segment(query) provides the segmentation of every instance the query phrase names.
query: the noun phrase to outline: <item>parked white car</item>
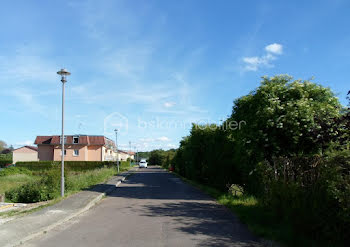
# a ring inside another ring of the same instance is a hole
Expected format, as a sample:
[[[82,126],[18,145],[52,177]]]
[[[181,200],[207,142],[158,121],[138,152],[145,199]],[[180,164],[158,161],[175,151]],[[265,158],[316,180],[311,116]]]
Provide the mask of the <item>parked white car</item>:
[[[141,159],[139,163],[139,167],[142,168],[147,168],[147,163],[146,159]]]

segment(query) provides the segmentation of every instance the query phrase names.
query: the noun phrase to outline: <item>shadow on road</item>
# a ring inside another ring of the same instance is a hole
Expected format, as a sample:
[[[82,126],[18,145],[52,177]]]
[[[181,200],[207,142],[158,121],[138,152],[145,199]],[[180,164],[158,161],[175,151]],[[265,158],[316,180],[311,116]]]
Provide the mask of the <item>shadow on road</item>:
[[[224,207],[216,203],[212,198],[193,187],[183,182],[177,177],[158,168],[150,168],[146,169],[141,169],[109,194],[108,197],[130,199],[143,199],[143,205],[134,209],[130,200],[130,207],[134,214],[145,217],[152,217],[169,218],[168,222],[172,222],[170,227],[176,232],[181,232],[195,237],[200,236],[200,246],[261,246],[258,242],[257,238],[253,236],[245,226],[241,224],[236,216]],[[95,191],[102,191],[108,189],[110,185],[101,185],[91,189]]]
[[[187,233],[191,235],[204,235],[208,237],[199,246],[262,246],[258,243],[258,239],[251,234],[244,225],[242,225],[236,217],[224,207],[213,202],[192,202],[184,201],[186,202],[165,203],[162,205],[145,205],[143,212],[143,216],[156,217],[171,217],[172,221],[176,221],[179,225],[174,227],[176,230]]]

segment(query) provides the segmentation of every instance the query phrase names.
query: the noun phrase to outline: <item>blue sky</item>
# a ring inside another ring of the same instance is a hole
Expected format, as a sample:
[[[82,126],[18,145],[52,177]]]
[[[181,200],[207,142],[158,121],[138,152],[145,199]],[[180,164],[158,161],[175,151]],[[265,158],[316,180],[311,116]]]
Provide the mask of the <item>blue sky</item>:
[[[61,107],[61,84],[56,73],[60,68],[66,68],[72,73],[66,85],[66,109],[65,134],[89,134],[104,135],[114,139],[113,129],[120,128],[118,142],[126,150],[129,140],[139,150],[177,147],[182,137],[188,135],[190,122],[218,122],[230,114],[234,99],[248,93],[258,86],[262,75],[290,74],[297,79],[308,79],[315,76],[314,81],[330,88],[337,94],[342,103],[346,104],[346,93],[350,88],[350,27],[350,2],[337,0],[321,1],[206,1],[202,0],[162,1],[2,1],[0,20],[1,31],[0,48],[0,83],[1,123],[0,138],[15,147],[33,143],[36,135],[51,135],[60,133]]]

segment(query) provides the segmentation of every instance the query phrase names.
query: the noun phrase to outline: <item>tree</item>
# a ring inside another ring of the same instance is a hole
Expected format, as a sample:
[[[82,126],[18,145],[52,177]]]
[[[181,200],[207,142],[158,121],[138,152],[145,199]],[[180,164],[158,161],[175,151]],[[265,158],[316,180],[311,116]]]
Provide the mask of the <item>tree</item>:
[[[339,117],[342,108],[338,100],[329,88],[325,88],[309,81],[293,80],[291,76],[283,75],[269,78],[264,76],[259,88],[248,95],[236,100],[233,109],[231,117],[228,121],[238,121],[243,120],[247,123],[244,128],[232,134],[246,149],[266,159],[270,159],[274,156],[295,156],[320,152],[324,147],[313,134],[315,130],[321,129],[321,122],[328,124],[332,123],[332,119]]]
[[[150,155],[148,161],[149,165],[158,165],[162,166],[165,160],[165,156],[164,152],[166,151],[159,149],[158,150],[154,150],[150,152]]]
[[[5,148],[6,150],[7,146],[6,142],[5,142],[1,140],[0,141],[0,152],[2,152]]]
[[[229,122],[234,121],[239,122],[243,120],[247,123],[240,130],[230,130],[230,138],[235,142],[234,149],[239,154],[234,156],[235,162],[241,166],[243,181],[247,186],[246,189],[254,193],[259,191],[259,180],[260,176],[254,172],[260,162],[265,161],[273,171],[276,180],[278,176],[278,171],[282,170],[286,164],[279,164],[275,158],[282,157],[291,158],[295,157],[310,156],[316,154],[322,154],[329,146],[332,140],[324,137],[337,135],[337,131],[332,128],[324,128],[324,126],[331,126],[335,119],[339,118],[343,109],[338,100],[330,89],[326,88],[307,80],[293,80],[292,76],[284,75],[272,77],[263,77],[261,84],[258,88],[247,95],[235,100],[231,116],[227,121]]]

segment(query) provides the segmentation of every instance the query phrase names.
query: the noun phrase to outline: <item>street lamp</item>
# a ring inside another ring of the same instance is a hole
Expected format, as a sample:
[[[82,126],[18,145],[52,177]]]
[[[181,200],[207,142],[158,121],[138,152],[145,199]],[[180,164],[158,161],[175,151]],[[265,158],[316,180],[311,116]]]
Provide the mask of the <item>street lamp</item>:
[[[64,86],[66,82],[67,82],[66,77],[72,74],[65,69],[62,69],[56,73],[61,76],[62,88],[62,125],[61,144],[61,197],[64,197],[64,155],[64,142],[65,144],[64,137],[64,106],[65,88]]]
[[[130,164],[130,168],[131,166],[131,141],[129,141],[129,152]]]
[[[136,146],[134,146],[134,165],[138,164],[137,163],[137,159]]]
[[[117,159],[117,170],[119,174],[119,157],[118,146],[117,142],[118,138],[118,129],[113,130],[115,131],[116,135],[116,145]]]

